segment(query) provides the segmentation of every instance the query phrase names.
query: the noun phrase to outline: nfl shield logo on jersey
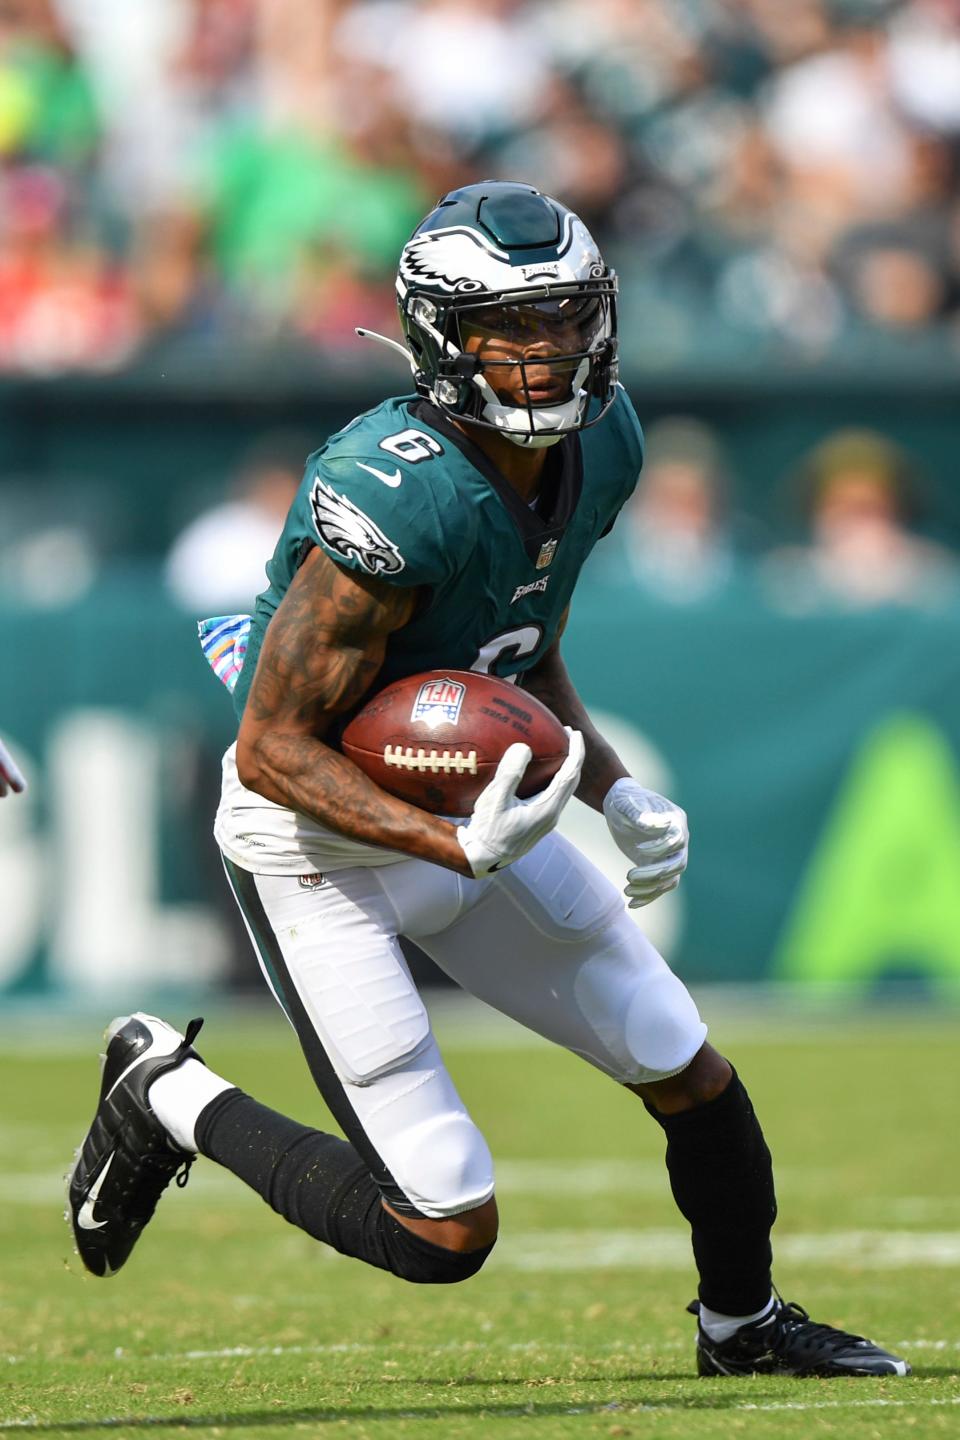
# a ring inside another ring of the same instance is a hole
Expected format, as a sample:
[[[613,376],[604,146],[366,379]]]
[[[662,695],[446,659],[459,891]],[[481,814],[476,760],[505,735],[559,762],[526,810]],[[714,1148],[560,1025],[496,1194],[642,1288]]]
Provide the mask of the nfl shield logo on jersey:
[[[466,690],[463,684],[448,678],[426,681],[419,689],[411,714],[411,721],[423,720],[428,726],[432,724],[437,725],[445,722],[454,724],[458,722]]]
[[[544,569],[550,565],[557,549],[558,542],[555,538],[546,542],[541,547],[536,562],[536,569]]]

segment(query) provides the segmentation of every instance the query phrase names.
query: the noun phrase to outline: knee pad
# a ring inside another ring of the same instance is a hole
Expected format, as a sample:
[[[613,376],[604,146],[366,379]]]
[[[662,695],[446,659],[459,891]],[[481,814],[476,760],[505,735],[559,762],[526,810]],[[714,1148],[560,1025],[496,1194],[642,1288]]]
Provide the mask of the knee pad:
[[[594,943],[594,951],[581,967],[574,982],[574,995],[581,1014],[602,1046],[602,1055],[587,1047],[580,1051],[620,1083],[649,1083],[683,1071],[701,1047],[708,1032],[688,991],[624,910]]]
[[[693,1000],[685,986],[664,963],[662,970],[636,991],[627,1007],[624,1023],[624,1043],[633,1071],[626,1079],[629,1084],[648,1083],[677,1074],[688,1066],[703,1044],[707,1033]]]
[[[478,1272],[493,1249],[493,1242],[479,1249],[467,1252],[456,1252],[436,1245],[409,1231],[391,1216],[383,1212],[386,1224],[385,1235],[391,1270],[401,1278],[416,1284],[447,1284],[458,1283],[471,1277]]]
[[[390,1157],[391,1170],[397,1182],[419,1212],[429,1218],[442,1219],[479,1206],[491,1197],[494,1189],[493,1162],[484,1137],[465,1111],[458,1111],[432,1116],[411,1127],[399,1136]]]

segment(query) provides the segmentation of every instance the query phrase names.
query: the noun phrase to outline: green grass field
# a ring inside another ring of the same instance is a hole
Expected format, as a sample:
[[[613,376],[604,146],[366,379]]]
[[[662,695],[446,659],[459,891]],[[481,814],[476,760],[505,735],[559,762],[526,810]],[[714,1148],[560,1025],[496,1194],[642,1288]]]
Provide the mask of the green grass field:
[[[241,1436],[466,1437],[801,1437],[943,1437],[960,1432],[960,1177],[955,1016],[852,1019],[821,1024],[717,1018],[713,1038],[735,1061],[750,1088],[779,1165],[778,1281],[782,1291],[821,1319],[870,1334],[907,1354],[915,1370],[911,1379],[879,1381],[699,1381],[693,1373],[692,1320],[683,1312],[696,1287],[684,1231],[671,1204],[661,1160],[662,1138],[637,1101],[580,1062],[475,1014],[445,1008],[436,1024],[449,1064],[497,1159],[503,1236],[484,1272],[466,1286],[419,1290],[329,1252],[285,1224],[231,1176],[200,1160],[185,1191],[169,1192],[125,1271],[107,1282],[84,1275],[63,1220],[61,1176],[89,1120],[97,1084],[98,1022],[80,1018],[67,1027],[9,1025],[0,1032],[2,1274],[0,1278],[0,1433]],[[290,1032],[272,1011],[210,1017],[201,1048],[210,1063],[269,1103],[316,1124],[323,1115]]]

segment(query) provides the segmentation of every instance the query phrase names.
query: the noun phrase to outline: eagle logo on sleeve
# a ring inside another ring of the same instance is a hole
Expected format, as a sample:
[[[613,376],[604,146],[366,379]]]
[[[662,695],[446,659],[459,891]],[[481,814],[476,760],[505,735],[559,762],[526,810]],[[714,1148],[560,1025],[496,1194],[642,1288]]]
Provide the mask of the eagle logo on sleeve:
[[[405,569],[405,561],[399,550],[366,513],[345,496],[338,494],[318,478],[311,489],[310,501],[315,526],[322,544],[335,555],[354,560],[369,574],[394,575]]]

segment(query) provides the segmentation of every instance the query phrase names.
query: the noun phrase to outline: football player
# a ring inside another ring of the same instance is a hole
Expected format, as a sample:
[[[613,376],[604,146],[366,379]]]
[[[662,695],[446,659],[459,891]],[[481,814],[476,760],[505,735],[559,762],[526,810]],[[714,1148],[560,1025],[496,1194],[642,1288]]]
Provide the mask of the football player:
[[[294,1027],[315,1081],[347,1138],[340,1139],[273,1112],[206,1067],[193,1048],[200,1021],[180,1032],[143,1012],[111,1022],[98,1109],[71,1179],[70,1204],[79,1255],[95,1275],[113,1275],[124,1263],[171,1177],[184,1176],[198,1151],[232,1171],[289,1221],[336,1249],[416,1283],[460,1282],[478,1272],[495,1243],[498,1221],[491,1156],[446,1068],[398,942],[408,936],[465,989],[591,1063],[635,1094],[666,1135],[666,1164],[675,1201],[691,1226],[699,1283],[697,1355],[701,1374],[906,1375],[907,1363],[861,1337],[818,1324],[772,1289],[770,1233],[776,1210],[770,1155],[742,1080],[710,1043],[691,996],[631,919],[617,890],[553,828],[571,796],[601,811],[628,862],[626,896],[636,908],[677,887],[688,858],[685,813],[632,777],[590,721],[563,664],[560,641],[580,567],[634,488],[643,457],[640,426],[617,376],[616,280],[580,219],[561,204],[524,185],[488,182],[449,193],[419,226],[401,254],[397,284],[401,327],[415,390],[356,418],[310,458],[249,627],[235,616],[209,623],[209,659],[234,688],[240,732],[225,756],[216,834],[230,881],[270,988]],[[469,819],[456,823],[386,794],[337,749],[339,731],[365,698],[394,679],[448,666],[510,677],[545,702],[569,729],[569,756],[547,789],[526,801],[515,794],[531,751],[511,745]]]
[[[1,740],[0,742],[0,798],[6,797],[8,793],[22,793],[26,788],[26,781]]]

